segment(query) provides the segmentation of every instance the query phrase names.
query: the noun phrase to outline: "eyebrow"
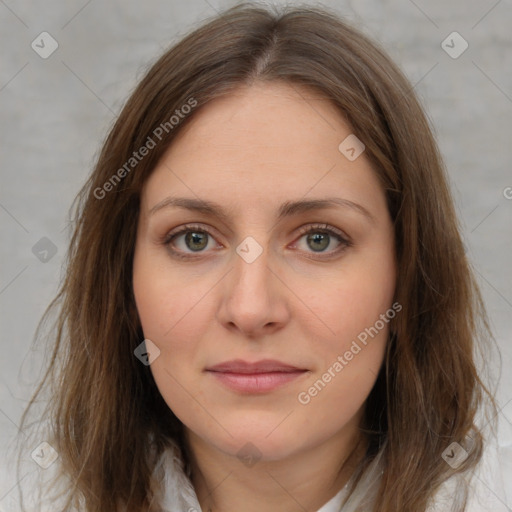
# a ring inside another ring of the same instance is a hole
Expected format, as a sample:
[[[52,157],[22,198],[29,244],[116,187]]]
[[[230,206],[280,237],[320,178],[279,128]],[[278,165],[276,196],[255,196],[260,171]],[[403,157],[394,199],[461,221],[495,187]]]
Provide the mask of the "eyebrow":
[[[373,223],[375,223],[375,218],[366,208],[359,204],[346,199],[335,197],[327,197],[329,198],[289,201],[282,203],[278,210],[277,219],[279,221],[287,217],[307,212],[325,209],[331,209],[339,206],[350,209],[360,214]],[[229,219],[229,213],[220,204],[210,201],[196,198],[176,197],[168,197],[158,203],[149,210],[149,214],[152,215],[162,209],[172,207],[177,207],[186,209],[200,213],[214,216],[227,223]]]

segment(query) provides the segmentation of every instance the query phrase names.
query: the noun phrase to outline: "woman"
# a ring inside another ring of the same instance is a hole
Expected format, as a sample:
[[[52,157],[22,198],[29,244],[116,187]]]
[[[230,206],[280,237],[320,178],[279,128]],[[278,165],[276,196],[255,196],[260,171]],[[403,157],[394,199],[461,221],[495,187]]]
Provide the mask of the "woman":
[[[440,156],[427,121],[409,83],[386,55],[363,35],[326,11],[294,8],[280,14],[245,5],[228,10],[186,37],[154,63],[125,106],[104,145],[96,167],[78,197],[66,278],[54,305],[61,304],[54,354],[43,384],[54,383],[54,398],[47,411],[52,424],[47,439],[59,457],[59,476],[67,478],[63,506],[86,511],[320,511],[422,512],[428,510],[498,510],[498,504],[472,495],[484,446],[483,426],[477,426],[476,413],[493,400],[478,375],[474,357],[487,333],[484,309],[466,259]]]

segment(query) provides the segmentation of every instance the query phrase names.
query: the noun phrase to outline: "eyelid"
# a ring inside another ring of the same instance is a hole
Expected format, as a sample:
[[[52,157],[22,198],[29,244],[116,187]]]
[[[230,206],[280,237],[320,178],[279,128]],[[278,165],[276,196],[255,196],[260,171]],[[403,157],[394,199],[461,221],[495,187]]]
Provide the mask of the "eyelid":
[[[172,238],[178,235],[185,233],[189,231],[194,231],[194,230],[208,233],[211,237],[218,236],[216,230],[215,230],[209,226],[204,225],[200,224],[187,224],[181,225],[179,227],[172,230],[164,235],[162,242],[166,244],[170,242]]]
[[[301,236],[310,232],[319,231],[325,231],[335,234],[347,244],[352,244],[350,237],[340,229],[328,224],[324,223],[310,223],[298,228]]]

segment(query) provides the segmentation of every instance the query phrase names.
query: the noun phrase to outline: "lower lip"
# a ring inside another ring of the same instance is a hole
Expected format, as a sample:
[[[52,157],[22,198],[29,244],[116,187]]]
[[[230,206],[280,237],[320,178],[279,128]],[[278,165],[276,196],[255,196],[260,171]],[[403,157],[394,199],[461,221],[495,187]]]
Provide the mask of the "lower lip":
[[[251,393],[264,393],[278,388],[294,380],[307,372],[306,371],[286,372],[277,372],[253,374],[245,374],[209,371],[213,376],[219,380],[225,385],[230,388],[237,391]]]

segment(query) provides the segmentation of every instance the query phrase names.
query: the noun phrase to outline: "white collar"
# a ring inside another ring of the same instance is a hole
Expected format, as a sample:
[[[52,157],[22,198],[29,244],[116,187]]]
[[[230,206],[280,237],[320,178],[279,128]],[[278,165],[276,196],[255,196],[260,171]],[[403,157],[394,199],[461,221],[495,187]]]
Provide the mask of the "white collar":
[[[181,452],[177,444],[173,443],[161,455],[153,472],[152,489],[155,496],[153,504],[155,512],[201,512],[201,508],[194,488],[189,478],[185,473]],[[373,498],[378,486],[382,472],[381,463],[382,450],[364,473],[353,494],[343,508],[343,512],[355,512],[363,503],[369,505]],[[348,483],[332,498],[316,512],[339,512],[348,491]]]
[[[502,477],[499,452],[500,448],[492,435],[485,447],[482,460],[475,469],[467,474],[459,474],[445,481],[434,498],[428,509],[429,512],[445,512],[460,509],[457,499],[458,492],[464,483],[469,484],[470,494],[466,509],[467,512],[505,512],[511,510],[505,505],[506,499]],[[189,477],[185,474],[181,452],[177,444],[173,443],[163,453],[158,460],[153,473],[152,488],[155,495],[152,512],[201,512],[201,508],[195,491]],[[371,510],[383,470],[382,449],[366,470],[351,496],[343,506],[348,490],[348,484],[316,512],[357,512],[361,510]],[[507,450],[512,456],[512,445]],[[474,479],[474,472],[478,478]]]

